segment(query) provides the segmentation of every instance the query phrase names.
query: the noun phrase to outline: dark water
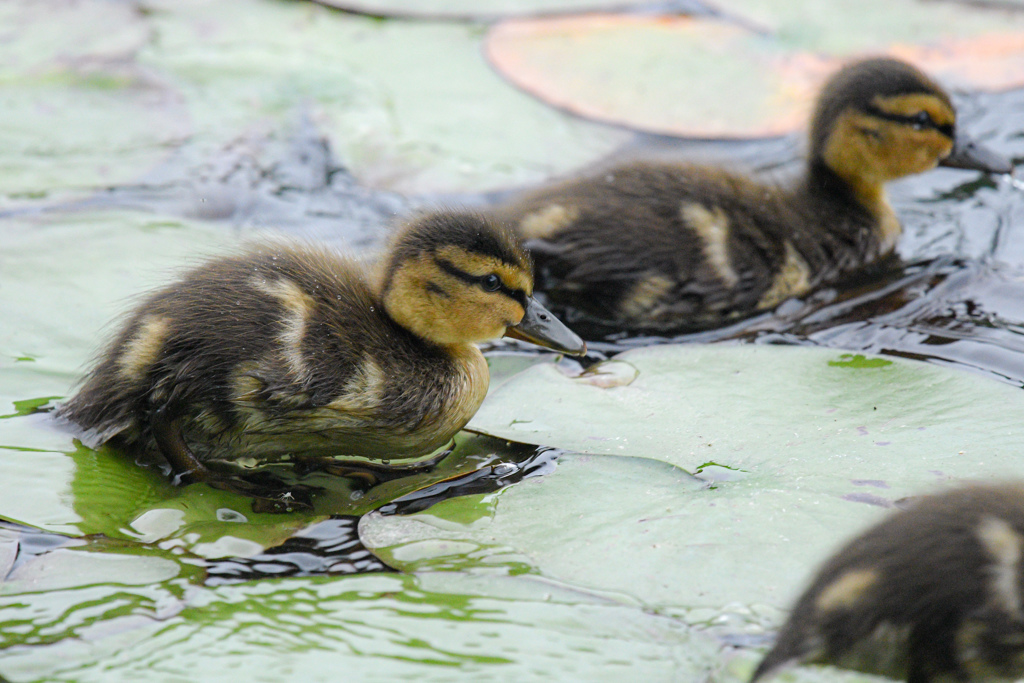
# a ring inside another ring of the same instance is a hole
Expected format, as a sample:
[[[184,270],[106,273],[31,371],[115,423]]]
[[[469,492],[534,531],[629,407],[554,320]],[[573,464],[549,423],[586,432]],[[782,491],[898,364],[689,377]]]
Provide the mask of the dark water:
[[[358,530],[359,516],[337,515],[306,528],[280,545],[250,557],[194,561],[206,568],[206,586],[275,577],[359,574],[395,571],[371,553],[360,541]],[[379,508],[378,512],[384,515],[411,514],[453,497],[492,492],[527,478],[547,474],[554,470],[559,451],[555,449],[507,443],[500,462],[482,466],[474,471],[436,483],[395,499]]]

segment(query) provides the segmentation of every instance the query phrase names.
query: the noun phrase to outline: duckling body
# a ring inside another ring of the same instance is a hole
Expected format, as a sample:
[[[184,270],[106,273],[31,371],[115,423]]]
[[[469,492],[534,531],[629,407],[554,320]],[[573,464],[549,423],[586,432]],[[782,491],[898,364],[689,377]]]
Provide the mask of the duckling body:
[[[898,512],[849,543],[825,563],[796,604],[775,645],[759,665],[750,681],[760,681],[790,661],[829,663],[866,672],[904,678],[910,683],[926,683],[936,680],[1013,680],[1024,675],[1024,564],[1024,484],[967,487],[916,500],[910,509]]]
[[[271,460],[294,452],[312,456],[351,455],[380,460],[425,455],[445,444],[470,420],[486,394],[489,376],[485,360],[473,342],[493,338],[522,323],[521,334],[569,352],[582,352],[583,344],[532,300],[531,261],[509,231],[475,215],[446,213],[423,217],[398,233],[382,271],[374,276],[354,261],[319,246],[279,244],[260,246],[239,255],[213,260],[186,274],[180,281],[151,295],[135,310],[76,395],[59,409],[59,415],[85,429],[84,441],[93,446],[109,441],[132,452],[161,452],[178,471],[211,460]],[[548,318],[538,328],[537,315]]]
[[[538,285],[553,301],[624,328],[673,329],[721,324],[772,307],[892,253],[902,229],[885,196],[885,182],[931,169],[938,163],[1006,172],[1013,168],[998,156],[961,139],[958,148],[970,153],[954,154],[955,112],[947,94],[917,69],[893,59],[873,59],[854,64],[838,72],[822,90],[811,127],[809,160],[801,178],[787,188],[757,182],[719,169],[681,164],[636,162],[557,184],[517,198],[494,209],[497,216],[516,225],[538,263]]]

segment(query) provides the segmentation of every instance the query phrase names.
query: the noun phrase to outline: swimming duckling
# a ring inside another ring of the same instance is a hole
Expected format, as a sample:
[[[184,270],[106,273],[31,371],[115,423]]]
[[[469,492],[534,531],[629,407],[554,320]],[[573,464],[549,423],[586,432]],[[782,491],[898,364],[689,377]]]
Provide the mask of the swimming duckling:
[[[485,359],[473,343],[508,335],[572,354],[585,354],[585,344],[533,299],[532,262],[511,231],[477,214],[441,212],[420,217],[398,231],[375,282],[359,264],[322,247],[272,244],[208,262],[141,302],[76,394],[58,409],[58,416],[84,429],[83,442],[92,447],[108,442],[134,453],[160,453],[178,474],[203,480],[208,461],[251,459],[263,463],[292,453],[315,457],[345,455],[380,460],[426,455],[446,444],[475,414],[485,395],[490,377]]]
[[[727,322],[776,305],[893,252],[902,228],[885,195],[885,182],[929,170],[939,164],[999,173],[1012,172],[1012,164],[956,133],[956,114],[948,95],[918,69],[895,59],[875,58],[848,65],[832,77],[821,92],[811,126],[807,167],[801,179],[787,189],[769,186],[714,168],[680,164],[635,162],[540,189],[495,207],[495,215],[516,225],[537,260],[538,290],[545,291],[553,303],[569,306],[620,328],[663,330],[704,327]]]
[[[821,568],[814,580],[798,600],[775,645],[756,669],[750,683],[766,677],[790,661],[829,663],[865,672],[904,678],[910,683],[927,683],[934,680],[1012,680],[1024,675],[1024,483],[997,485],[975,485],[917,499],[909,510],[899,511],[846,545]]]

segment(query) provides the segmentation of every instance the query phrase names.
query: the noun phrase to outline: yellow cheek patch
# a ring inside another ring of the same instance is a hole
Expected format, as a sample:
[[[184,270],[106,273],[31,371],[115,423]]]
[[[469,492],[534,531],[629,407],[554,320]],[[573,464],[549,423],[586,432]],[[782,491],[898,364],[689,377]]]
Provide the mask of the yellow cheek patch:
[[[438,258],[445,260],[458,269],[474,277],[479,277],[494,273],[500,277],[505,287],[514,290],[521,290],[531,296],[533,289],[533,279],[524,262],[523,266],[515,266],[497,258],[483,255],[468,251],[458,247],[448,245],[437,250]]]
[[[901,116],[912,116],[921,111],[927,112],[934,122],[939,125],[951,125],[955,123],[956,115],[952,108],[936,96],[924,93],[909,94],[886,97],[876,97],[872,102],[873,106],[885,113]]]
[[[839,609],[848,609],[856,606],[866,592],[879,581],[879,576],[877,571],[870,569],[860,569],[847,571],[826,587],[819,595],[815,602],[817,609],[822,612],[827,612]]]
[[[150,316],[143,320],[134,336],[126,342],[116,361],[118,371],[122,378],[134,383],[142,381],[161,353],[170,328],[170,319],[164,317]]]
[[[838,117],[828,139],[823,154],[826,164],[849,182],[854,177],[870,173],[872,169],[867,167],[867,161],[873,153],[869,146],[869,140],[877,144],[882,136],[880,122],[873,117],[849,109]],[[881,182],[881,178],[866,178],[872,182]]]

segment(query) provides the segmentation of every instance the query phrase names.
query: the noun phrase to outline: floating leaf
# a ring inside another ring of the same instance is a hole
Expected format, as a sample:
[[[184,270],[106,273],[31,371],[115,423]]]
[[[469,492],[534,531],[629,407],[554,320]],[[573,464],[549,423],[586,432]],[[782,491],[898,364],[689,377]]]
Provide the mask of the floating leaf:
[[[1024,13],[964,7],[953,3],[928,3],[904,0],[822,5],[811,0],[787,3],[736,0],[721,4],[726,18],[678,18],[602,15],[506,21],[490,29],[484,49],[490,62],[512,83],[552,105],[589,118],[651,132],[693,137],[752,137],[785,134],[805,125],[812,99],[823,80],[846,60],[862,55],[886,52],[913,62],[951,87],[1007,89],[1024,85],[1024,72],[1018,67],[1024,57]]]
[[[810,571],[845,535],[876,519],[882,510],[843,499],[829,490],[842,485],[825,476],[793,488],[786,483],[744,482],[710,488],[663,463],[617,457],[564,456],[555,475],[522,483],[478,504],[487,505],[491,513],[466,523],[461,501],[449,501],[414,516],[392,517],[373,514],[364,518],[360,528],[362,541],[390,564],[409,572],[449,572],[459,575],[537,576],[551,582],[643,604],[656,613],[671,615],[694,628],[707,629],[727,642],[748,647],[767,642],[766,631],[781,623],[786,606]],[[758,653],[748,649],[720,680],[747,680]],[[836,673],[808,668],[793,673],[794,680],[830,680]],[[715,664],[705,662],[695,681],[714,672]]]
[[[210,159],[242,133],[276,128],[300,111],[307,112],[328,138],[337,157],[365,184],[404,192],[459,191],[523,184],[565,171],[604,155],[629,137],[627,133],[571,119],[507,87],[478,54],[482,35],[477,27],[439,23],[381,22],[304,3],[235,2],[168,2],[146,19],[159,38],[138,56],[141,66],[161,72],[181,93],[196,132],[189,154]]]
[[[56,549],[19,566],[8,576],[5,591],[18,592],[63,590],[73,587],[106,584],[146,585],[169,580],[179,575],[179,564],[171,560],[158,557],[138,557],[124,554],[83,552],[70,549]]]
[[[1024,408],[1024,396],[1018,389],[977,376],[910,361],[884,359],[878,368],[866,358],[854,365],[849,354],[805,347],[665,345],[618,354],[614,362],[632,364],[640,375],[629,385],[606,389],[583,384],[548,364],[530,368],[492,393],[470,424],[469,428],[503,438],[553,446],[577,452],[647,457],[667,462],[690,472],[710,461],[749,471],[785,476],[825,473],[854,479],[895,478],[911,484],[930,480],[929,469],[980,475],[1014,471],[1019,451],[1015,414]]]
[[[472,425],[489,433],[601,455],[564,455],[552,476],[527,481],[476,502],[484,514],[448,513],[448,501],[411,517],[368,515],[360,527],[363,542],[391,565],[409,571],[450,571],[540,575],[552,581],[631,598],[737,645],[757,646],[750,637],[778,626],[790,601],[815,569],[844,539],[877,520],[905,497],[938,489],[955,479],[1024,477],[1017,420],[1024,398],[1020,389],[935,366],[901,360],[875,359],[819,349],[760,346],[729,347],[663,346],[622,353],[612,362],[632,365],[639,373],[631,384],[604,388],[582,383],[547,364],[531,368],[494,391]],[[826,675],[821,669],[801,669],[810,676]]]

